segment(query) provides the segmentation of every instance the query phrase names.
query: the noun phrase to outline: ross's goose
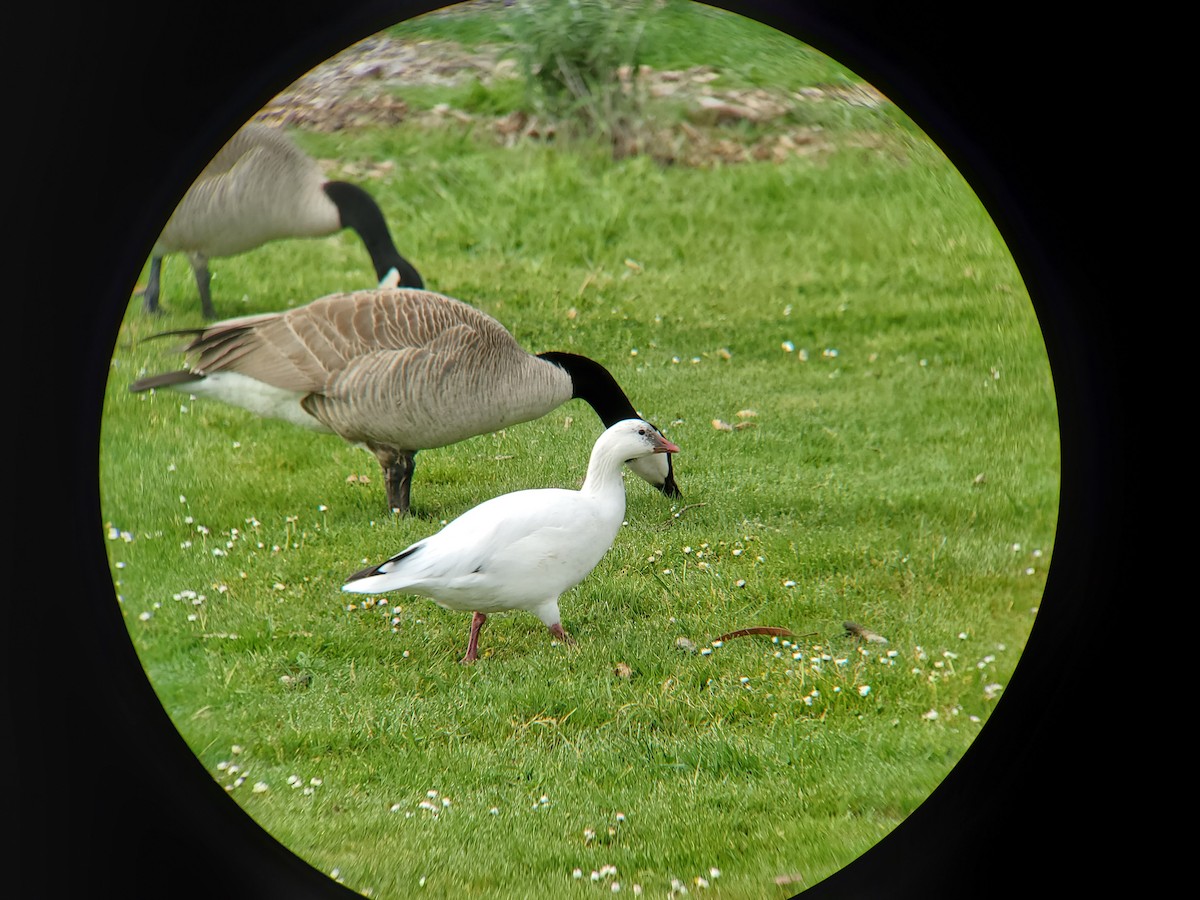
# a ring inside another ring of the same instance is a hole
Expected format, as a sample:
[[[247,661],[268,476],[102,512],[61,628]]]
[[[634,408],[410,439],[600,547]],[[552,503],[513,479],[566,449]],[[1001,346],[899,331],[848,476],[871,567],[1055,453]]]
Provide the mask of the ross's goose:
[[[349,577],[343,591],[370,594],[399,590],[431,598],[444,609],[473,612],[467,650],[462,662],[469,663],[478,658],[478,636],[488,614],[523,609],[536,615],[556,638],[569,643],[575,642],[561,625],[558,597],[586,577],[610,548],[626,513],[622,464],[628,460],[679,452],[679,448],[642,419],[627,419],[614,424],[595,443],[581,490],[550,488],[522,490],[498,496],[468,510],[433,535],[415,543],[380,565],[368,567]]]

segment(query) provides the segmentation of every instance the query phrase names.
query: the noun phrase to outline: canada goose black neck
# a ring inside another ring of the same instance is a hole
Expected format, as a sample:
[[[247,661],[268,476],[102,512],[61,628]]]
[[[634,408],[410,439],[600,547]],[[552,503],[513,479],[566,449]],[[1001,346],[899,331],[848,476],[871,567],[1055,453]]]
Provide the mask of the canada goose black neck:
[[[607,428],[624,419],[637,418],[638,414],[624,392],[609,371],[599,363],[587,357],[565,352],[550,351],[537,354],[541,357],[566,371],[572,382],[572,398],[585,400],[592,407]]]
[[[337,208],[342,226],[354,230],[362,240],[372,260],[378,278],[382,281],[392,268],[396,269],[400,277],[399,287],[424,289],[423,280],[414,267],[401,256],[394,243],[382,212],[370,194],[356,185],[347,182],[331,181],[323,185],[324,191]]]

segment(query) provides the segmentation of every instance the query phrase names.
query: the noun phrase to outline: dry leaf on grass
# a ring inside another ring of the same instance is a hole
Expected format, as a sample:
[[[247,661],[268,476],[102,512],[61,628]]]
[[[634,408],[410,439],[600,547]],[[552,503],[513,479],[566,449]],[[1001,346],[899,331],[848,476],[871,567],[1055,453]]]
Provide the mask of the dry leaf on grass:
[[[782,627],[768,626],[754,626],[727,632],[714,640],[723,642],[733,638],[752,635],[785,636],[792,636],[793,634],[790,630]]]

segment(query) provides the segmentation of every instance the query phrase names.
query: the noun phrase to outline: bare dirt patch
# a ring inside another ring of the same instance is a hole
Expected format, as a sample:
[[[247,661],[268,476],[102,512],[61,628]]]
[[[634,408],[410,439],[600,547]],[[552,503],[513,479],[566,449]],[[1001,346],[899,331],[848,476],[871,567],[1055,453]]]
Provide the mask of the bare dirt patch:
[[[520,77],[516,65],[498,45],[467,49],[453,42],[401,40],[381,33],[355,44],[299,78],[254,117],[273,124],[327,131],[412,122],[428,128],[463,123],[487,127],[500,143],[511,145],[522,139],[552,139],[561,126],[522,112],[486,117],[443,104],[427,110],[413,110],[404,99],[404,88],[416,85],[456,86],[478,81],[485,85]],[[800,91],[720,88],[720,74],[709,65],[682,70],[655,70],[644,65],[635,73],[621,72],[626,90],[638,90],[645,99],[643,118],[625,133],[613,150],[616,157],[646,153],[663,162],[699,166],[758,160],[782,160],[792,156],[828,153],[837,149],[833,139],[819,126],[796,124],[796,113],[806,105],[830,103],[877,108],[889,101],[868,85],[810,87]],[[840,138],[843,145],[876,146],[881,142],[877,134],[861,132]],[[655,115],[669,106],[671,115]]]

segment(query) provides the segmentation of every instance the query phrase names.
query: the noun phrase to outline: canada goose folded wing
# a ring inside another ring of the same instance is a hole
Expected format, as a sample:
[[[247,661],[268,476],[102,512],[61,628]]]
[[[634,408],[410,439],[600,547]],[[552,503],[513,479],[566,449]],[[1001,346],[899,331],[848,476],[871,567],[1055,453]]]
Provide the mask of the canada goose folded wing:
[[[447,419],[441,399],[471,394],[469,383],[463,385],[462,371],[454,362],[424,348],[407,348],[400,350],[377,351],[357,357],[329,380],[323,388],[306,396],[301,402],[305,410],[348,440],[360,444],[385,443],[406,449],[419,447],[425,449],[463,440],[459,419]]]
[[[328,371],[335,371],[348,360],[369,352],[433,346],[440,340],[448,347],[467,333],[451,334],[452,329],[469,328],[476,352],[485,353],[499,347],[517,347],[516,342],[497,320],[460,301],[432,292],[400,288],[370,290],[330,295],[285,312],[263,317],[265,321],[255,326],[259,340],[317,357]]]
[[[203,331],[183,349],[196,358],[191,370],[204,377],[232,373],[279,388],[304,393],[322,389],[340,360],[316,353],[312,345],[287,322],[284,314],[273,314],[239,322],[221,323]]]

